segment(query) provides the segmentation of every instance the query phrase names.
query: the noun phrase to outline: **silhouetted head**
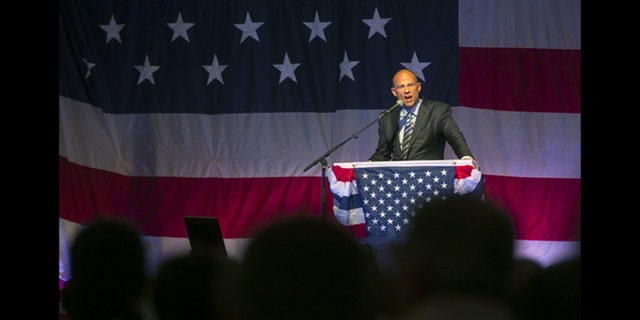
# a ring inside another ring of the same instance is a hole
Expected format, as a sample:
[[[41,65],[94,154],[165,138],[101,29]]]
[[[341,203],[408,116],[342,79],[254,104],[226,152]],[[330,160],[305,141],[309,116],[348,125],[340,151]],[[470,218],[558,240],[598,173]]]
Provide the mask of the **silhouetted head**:
[[[78,318],[100,318],[122,316],[134,313],[134,305],[139,299],[146,280],[145,271],[145,251],[138,230],[128,222],[122,219],[105,217],[96,219],[80,230],[73,242],[70,252],[71,273],[73,285],[71,292],[74,304],[73,309],[79,313]]]
[[[233,261],[221,256],[206,254],[186,254],[173,257],[163,262],[155,278],[153,294],[153,304],[158,320],[202,320],[227,319],[236,311],[232,309],[238,298],[234,293],[238,285],[232,281],[237,281],[237,266]]]
[[[371,309],[367,299],[371,262],[370,257],[357,243],[352,235],[340,226],[328,221],[313,217],[299,216],[275,222],[257,233],[248,247],[244,259],[244,274],[245,319],[363,319]]]
[[[508,213],[491,204],[471,196],[455,196],[429,203],[417,209],[412,222],[412,228],[400,253],[401,262],[411,276],[415,276],[416,294],[424,295],[435,292],[474,293],[503,295],[512,269],[515,232],[511,217]]]

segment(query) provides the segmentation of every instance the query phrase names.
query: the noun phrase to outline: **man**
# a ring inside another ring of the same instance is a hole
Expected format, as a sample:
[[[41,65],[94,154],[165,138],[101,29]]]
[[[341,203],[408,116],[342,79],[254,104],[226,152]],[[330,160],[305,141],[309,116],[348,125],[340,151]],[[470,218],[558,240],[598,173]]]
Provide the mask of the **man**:
[[[459,129],[453,117],[451,107],[443,102],[423,99],[419,94],[421,90],[421,84],[414,73],[407,69],[401,69],[393,75],[391,93],[404,105],[379,119],[379,139],[377,148],[369,160],[374,161],[407,160],[444,160],[444,151],[446,142],[451,146],[456,156],[464,160],[473,160],[474,166],[478,167],[463,134]],[[405,129],[405,125],[409,121],[413,128]]]

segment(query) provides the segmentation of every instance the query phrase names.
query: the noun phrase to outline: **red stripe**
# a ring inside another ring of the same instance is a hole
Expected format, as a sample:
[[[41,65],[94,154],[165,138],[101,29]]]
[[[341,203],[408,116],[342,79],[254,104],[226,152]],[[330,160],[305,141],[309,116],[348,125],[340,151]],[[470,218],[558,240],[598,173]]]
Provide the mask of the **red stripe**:
[[[516,238],[523,240],[570,241],[579,241],[581,179],[573,179],[531,178],[496,176],[487,175],[484,186],[485,200],[496,202],[510,212],[513,216],[516,229]]]
[[[361,224],[357,224],[346,226],[347,229],[357,238],[366,238],[366,224],[362,223]]]
[[[332,170],[334,175],[335,175],[336,180],[340,182],[350,182],[356,179],[355,171],[351,168],[343,168],[339,166],[332,166],[331,170]]]
[[[581,109],[580,93],[581,83],[581,50],[537,49],[509,48],[490,48],[460,47],[459,52],[459,105],[477,108],[510,111],[580,113]]]
[[[454,179],[458,180],[459,179],[464,179],[470,176],[474,168],[473,166],[468,166],[464,165],[466,166],[456,166],[455,168],[454,175]]]
[[[122,216],[135,221],[145,236],[187,237],[182,216],[208,216],[219,217],[222,234],[226,238],[248,238],[256,229],[276,218],[296,214],[300,211],[314,215],[320,215],[321,191],[320,177],[242,178],[190,178],[168,177],[131,177],[81,166],[70,162],[60,156],[59,165],[60,218],[82,224],[101,214]],[[325,183],[325,216],[333,220],[332,207],[332,199],[329,187]]]
[[[320,215],[321,190],[320,177],[240,178],[187,178],[165,177],[130,177],[85,167],[69,162],[60,156],[59,166],[60,218],[82,224],[100,214],[124,216],[136,222],[144,234],[150,236],[187,237],[182,218],[187,215],[219,217],[222,233],[225,238],[248,238],[259,227],[279,217],[295,214],[300,210],[316,215]],[[486,198],[500,203],[512,213],[516,224],[517,238],[525,240],[547,240],[566,241],[575,240],[575,228],[578,224],[580,205],[580,179],[519,178],[488,175],[484,187]],[[329,186],[325,184],[325,217],[335,220],[332,213],[333,202]],[[362,235],[364,230],[353,230]]]

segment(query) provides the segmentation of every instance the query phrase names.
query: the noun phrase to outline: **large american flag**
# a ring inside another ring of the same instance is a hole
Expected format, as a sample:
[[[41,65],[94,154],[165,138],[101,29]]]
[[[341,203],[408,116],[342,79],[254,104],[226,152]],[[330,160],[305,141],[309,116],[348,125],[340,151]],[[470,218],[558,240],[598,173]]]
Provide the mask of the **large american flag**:
[[[238,258],[255,230],[274,219],[304,211],[314,215],[333,211],[329,200],[322,209],[322,189],[327,200],[332,198],[329,189],[322,188],[320,163],[305,172],[304,167],[365,126],[396,101],[389,91],[392,74],[400,68],[413,69],[423,84],[423,96],[449,103],[486,177],[485,195],[512,211],[522,252],[546,263],[564,255],[575,243],[580,214],[580,0],[507,0],[312,0],[234,1],[212,0],[97,1],[59,0],[59,173],[60,279],[69,278],[68,249],[78,229],[99,214],[123,216],[137,223],[147,242],[151,269],[171,254],[188,249],[183,219],[185,215],[218,216],[229,254]],[[327,163],[365,161],[376,147],[377,131],[373,126],[327,156]]]

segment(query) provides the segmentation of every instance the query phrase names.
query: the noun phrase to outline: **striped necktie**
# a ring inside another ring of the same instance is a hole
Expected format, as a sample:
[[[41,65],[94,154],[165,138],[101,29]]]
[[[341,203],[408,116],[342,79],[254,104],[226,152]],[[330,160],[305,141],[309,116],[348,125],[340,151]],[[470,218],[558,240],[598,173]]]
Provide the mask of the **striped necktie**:
[[[410,142],[411,144],[412,135],[414,127],[415,117],[412,112],[408,112],[406,120],[403,129],[403,140],[401,146],[401,159],[407,159],[409,148]]]

